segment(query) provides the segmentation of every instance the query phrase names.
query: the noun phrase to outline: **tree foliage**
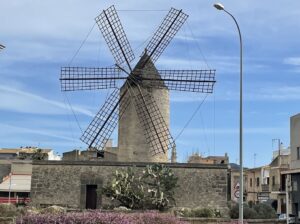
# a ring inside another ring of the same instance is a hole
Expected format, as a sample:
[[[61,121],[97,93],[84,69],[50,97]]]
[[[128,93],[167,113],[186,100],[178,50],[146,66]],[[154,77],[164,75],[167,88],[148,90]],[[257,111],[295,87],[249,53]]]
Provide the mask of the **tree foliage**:
[[[47,153],[43,152],[43,150],[39,148],[32,150],[32,153],[28,152],[20,152],[18,158],[21,160],[25,160],[27,159],[35,161],[40,160],[46,160],[47,158]]]

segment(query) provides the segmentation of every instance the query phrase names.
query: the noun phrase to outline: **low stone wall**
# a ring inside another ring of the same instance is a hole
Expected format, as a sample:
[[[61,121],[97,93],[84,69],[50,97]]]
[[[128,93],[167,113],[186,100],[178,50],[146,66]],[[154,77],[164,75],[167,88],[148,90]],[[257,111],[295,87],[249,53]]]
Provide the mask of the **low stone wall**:
[[[31,187],[31,200],[34,205],[57,205],[75,208],[85,208],[86,202],[86,186],[89,184],[97,185],[99,189],[109,181],[116,169],[123,169],[134,166],[140,170],[151,163],[108,162],[90,161],[38,161],[33,163],[33,169]],[[227,165],[212,165],[190,164],[181,163],[171,164],[166,164],[166,166],[170,167],[178,178],[178,187],[175,193],[176,203],[177,207],[188,207],[192,208],[199,207],[209,207],[218,209],[225,215],[227,211]],[[109,201],[100,195],[98,201],[99,208]]]
[[[233,220],[226,218],[180,218],[181,221],[184,221],[191,224],[237,224],[239,223],[238,220]],[[274,223],[283,224],[287,222],[283,220],[273,219],[244,219],[244,223],[251,224],[276,224]]]

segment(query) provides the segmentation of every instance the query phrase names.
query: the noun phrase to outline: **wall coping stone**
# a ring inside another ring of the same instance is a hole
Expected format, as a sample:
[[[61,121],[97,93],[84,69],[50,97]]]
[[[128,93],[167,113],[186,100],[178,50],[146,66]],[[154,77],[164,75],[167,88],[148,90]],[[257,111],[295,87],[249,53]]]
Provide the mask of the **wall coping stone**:
[[[129,166],[144,167],[148,165],[156,164],[158,163],[152,162],[129,162],[109,161],[62,161],[64,160],[58,161],[45,160],[41,161],[33,161],[32,164],[35,165],[55,165],[53,166],[60,165],[70,165],[91,166]],[[188,168],[209,169],[224,169],[228,170],[228,165],[226,164],[207,164],[187,163],[159,163],[171,168]]]

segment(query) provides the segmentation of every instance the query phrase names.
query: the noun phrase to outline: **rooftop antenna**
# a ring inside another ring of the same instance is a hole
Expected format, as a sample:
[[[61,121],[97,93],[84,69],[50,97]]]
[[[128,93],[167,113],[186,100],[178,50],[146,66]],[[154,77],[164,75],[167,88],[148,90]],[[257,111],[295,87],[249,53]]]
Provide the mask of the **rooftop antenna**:
[[[281,146],[281,140],[278,138],[274,138],[276,139],[272,139],[272,148],[273,150],[274,142],[278,141],[277,142],[278,146],[278,156],[282,155],[281,154],[281,149],[280,144]]]

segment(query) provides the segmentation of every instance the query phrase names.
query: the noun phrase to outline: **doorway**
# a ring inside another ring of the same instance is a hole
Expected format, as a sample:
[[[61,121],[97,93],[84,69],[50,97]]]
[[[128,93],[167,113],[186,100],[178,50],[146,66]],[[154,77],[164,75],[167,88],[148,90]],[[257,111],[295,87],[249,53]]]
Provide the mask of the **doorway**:
[[[97,207],[97,185],[86,185],[86,209],[96,209]]]

